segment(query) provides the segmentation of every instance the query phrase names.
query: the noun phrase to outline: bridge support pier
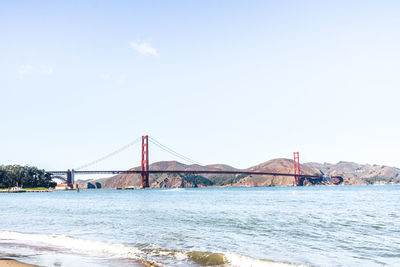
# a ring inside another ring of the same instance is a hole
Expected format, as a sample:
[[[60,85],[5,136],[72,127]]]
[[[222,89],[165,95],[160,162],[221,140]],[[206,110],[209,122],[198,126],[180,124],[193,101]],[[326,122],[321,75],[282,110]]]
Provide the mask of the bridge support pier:
[[[74,169],[70,170],[68,169],[66,173],[67,175],[67,181],[66,181],[68,188],[69,186],[72,190],[74,182],[75,171]]]
[[[75,181],[74,177],[75,175],[75,171],[73,168],[71,171],[71,182],[72,186],[75,182],[74,179]]]
[[[72,171],[68,169],[66,173],[67,174],[67,178],[66,182],[67,186],[68,186],[72,188],[73,181],[74,177],[73,179],[74,174],[74,170],[72,170]]]
[[[141,184],[142,188],[146,188],[149,187],[149,159],[148,140],[148,136],[146,135],[147,136],[142,136],[142,153],[141,158],[142,156],[141,163]]]

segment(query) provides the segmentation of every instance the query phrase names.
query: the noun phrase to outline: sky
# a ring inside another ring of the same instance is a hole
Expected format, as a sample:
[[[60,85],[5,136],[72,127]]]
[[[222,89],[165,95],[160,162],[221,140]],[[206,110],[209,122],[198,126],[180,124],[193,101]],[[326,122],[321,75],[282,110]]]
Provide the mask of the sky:
[[[293,151],[300,151],[300,162],[328,162],[351,161],[364,164],[381,164],[400,167],[399,110],[400,88],[400,1],[138,1],[2,1],[0,5],[0,164],[34,165],[47,170],[63,170],[75,168],[104,156],[143,135],[148,135],[176,151],[202,164],[224,163],[239,168],[246,168],[274,158],[293,158]],[[136,144],[117,155],[89,168],[95,170],[126,169],[140,164],[140,145]],[[149,153],[151,162],[178,159],[150,144]]]

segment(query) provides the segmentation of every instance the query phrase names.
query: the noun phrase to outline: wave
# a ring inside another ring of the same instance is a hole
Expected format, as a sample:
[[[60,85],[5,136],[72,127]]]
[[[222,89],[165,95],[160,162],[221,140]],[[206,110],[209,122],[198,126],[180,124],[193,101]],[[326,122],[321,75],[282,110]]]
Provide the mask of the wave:
[[[303,266],[289,263],[278,262],[260,259],[256,259],[242,255],[230,252],[218,253],[211,252],[191,251],[167,250],[153,244],[149,244],[136,246],[129,246],[129,245],[79,239],[63,235],[57,235],[31,234],[0,230],[0,240],[4,241],[6,240],[16,242],[20,242],[26,245],[32,245],[49,247],[72,251],[72,253],[82,253],[100,255],[119,258],[126,258],[140,261],[147,266],[191,266],[189,265],[234,267],[239,266],[259,267],[270,266],[276,267],[281,266]]]
[[[30,242],[37,245],[42,244],[48,246],[56,247],[65,249],[69,249],[74,252],[83,252],[97,254],[104,254],[118,257],[122,257],[136,259],[141,259],[142,253],[138,248],[124,245],[122,244],[118,244],[101,242],[74,238],[63,235],[53,235],[31,234],[22,233],[7,231],[0,231],[0,240],[10,240],[26,242]]]
[[[285,266],[289,266],[306,267],[306,265],[300,264],[288,263],[262,259],[256,259],[246,256],[234,253],[228,252],[223,254],[226,260],[229,264],[230,266],[241,267],[239,266],[260,267],[266,267],[264,266],[272,267]]]
[[[183,188],[173,187],[175,188],[164,188],[160,191],[167,192],[182,192],[186,190]]]

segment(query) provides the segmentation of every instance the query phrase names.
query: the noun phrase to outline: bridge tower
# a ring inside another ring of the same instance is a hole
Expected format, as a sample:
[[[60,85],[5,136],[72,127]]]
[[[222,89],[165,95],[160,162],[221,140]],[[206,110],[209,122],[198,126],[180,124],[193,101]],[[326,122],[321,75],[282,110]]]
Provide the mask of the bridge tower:
[[[299,152],[294,152],[294,168],[295,180],[294,179],[295,186],[301,186],[302,184],[301,177],[296,175],[300,175],[300,165],[299,156]]]
[[[150,187],[149,186],[149,159],[148,140],[148,136],[146,135],[147,136],[142,136],[142,152],[141,157],[142,155],[141,164],[141,184],[142,188]]]
[[[75,176],[75,171],[74,169],[70,170],[68,168],[66,175],[67,173],[67,181],[66,179],[67,186],[68,186],[72,189],[75,182],[74,178]]]
[[[70,169],[68,169],[67,172],[67,178],[66,182],[69,187],[72,183],[72,173]]]
[[[71,171],[71,183],[72,185],[75,184],[75,178],[74,180],[75,175],[75,171],[73,168]]]

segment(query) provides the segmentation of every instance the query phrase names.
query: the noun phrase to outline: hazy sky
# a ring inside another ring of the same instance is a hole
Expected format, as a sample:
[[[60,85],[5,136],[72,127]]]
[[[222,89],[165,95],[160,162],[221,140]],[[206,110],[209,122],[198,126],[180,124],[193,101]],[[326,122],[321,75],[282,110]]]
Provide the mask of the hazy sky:
[[[62,1],[4,1],[0,2],[0,164],[28,164],[51,170],[73,168],[105,155],[144,134],[148,134],[173,149],[204,164],[225,163],[242,169],[278,157],[293,158],[293,151],[300,151],[300,161],[337,162],[341,160],[400,167],[399,109],[400,85],[400,1]],[[125,169],[140,164],[140,149],[137,145],[92,169]],[[153,146],[150,150],[150,161],[176,159]]]

